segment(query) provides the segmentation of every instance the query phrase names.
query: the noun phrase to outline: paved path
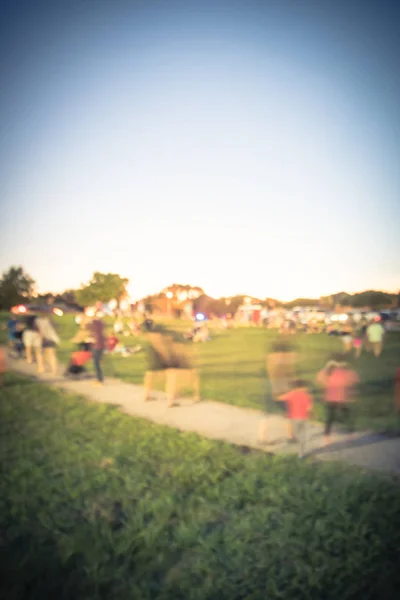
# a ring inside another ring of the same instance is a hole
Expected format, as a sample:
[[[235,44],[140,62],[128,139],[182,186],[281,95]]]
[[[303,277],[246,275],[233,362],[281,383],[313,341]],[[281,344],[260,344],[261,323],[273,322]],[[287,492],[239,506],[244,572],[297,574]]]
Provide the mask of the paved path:
[[[288,445],[286,439],[287,434],[286,419],[277,415],[268,415],[267,420],[268,443],[263,446],[259,446],[258,433],[260,422],[265,418],[265,414],[259,410],[241,408],[213,401],[203,401],[196,403],[193,399],[185,398],[179,400],[179,407],[168,408],[164,392],[153,392],[153,401],[143,402],[143,386],[126,383],[118,379],[108,378],[103,387],[93,387],[93,380],[66,380],[62,376],[54,377],[48,374],[37,375],[35,367],[23,361],[9,358],[9,369],[31,376],[59,388],[82,395],[93,401],[117,405],[125,413],[147,419],[156,423],[171,426],[183,431],[195,432],[206,437],[225,441],[235,444],[281,454],[297,452],[296,445]],[[322,460],[341,460],[357,466],[400,474],[400,437],[390,438],[371,433],[357,433],[354,440],[343,434],[338,434],[327,448],[322,448],[322,425],[313,423],[310,428],[309,453]]]

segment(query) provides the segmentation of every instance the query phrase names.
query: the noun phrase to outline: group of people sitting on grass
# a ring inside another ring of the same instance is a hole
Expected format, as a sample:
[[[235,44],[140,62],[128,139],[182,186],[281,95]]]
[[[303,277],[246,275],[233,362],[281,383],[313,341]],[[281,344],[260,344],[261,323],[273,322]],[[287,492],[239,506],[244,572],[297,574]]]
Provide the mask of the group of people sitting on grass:
[[[186,340],[190,340],[195,343],[200,342],[205,342],[211,340],[208,327],[207,322],[203,321],[195,321],[193,328],[189,330],[184,333],[184,337]]]

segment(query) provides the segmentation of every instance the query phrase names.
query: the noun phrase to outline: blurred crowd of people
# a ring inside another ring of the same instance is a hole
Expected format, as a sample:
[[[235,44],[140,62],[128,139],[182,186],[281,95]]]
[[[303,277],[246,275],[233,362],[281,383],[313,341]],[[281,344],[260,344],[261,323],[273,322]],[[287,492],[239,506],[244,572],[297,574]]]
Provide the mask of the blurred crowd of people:
[[[116,331],[124,336],[123,323],[117,318],[110,332],[106,333],[101,310],[96,310],[92,316],[82,315],[76,320],[80,328],[71,341],[76,345],[76,350],[72,352],[65,376],[80,375],[86,372],[85,366],[89,361],[93,360],[96,379],[96,383],[102,385],[104,378],[101,364],[104,353],[112,354],[127,357],[141,350],[140,344],[130,349],[117,337]],[[11,313],[6,326],[8,333],[8,347],[15,357],[26,360],[29,365],[35,363],[39,374],[49,371],[55,377],[58,373],[58,366],[57,349],[60,344],[60,338],[50,317],[46,314],[31,314],[17,318]],[[130,333],[137,335],[139,329],[135,323],[131,323]],[[5,356],[2,356],[2,363],[5,363]]]
[[[102,385],[104,381],[102,362],[105,353],[125,357],[130,356],[143,349],[139,344],[130,348],[121,341],[120,337],[137,336],[141,330],[146,333],[148,340],[148,365],[145,377],[145,401],[149,398],[153,375],[156,371],[165,371],[167,375],[168,406],[174,406],[179,382],[178,374],[184,371],[190,373],[191,381],[199,400],[199,378],[183,341],[204,342],[210,340],[209,323],[204,315],[198,314],[194,320],[193,327],[181,335],[181,344],[170,336],[155,331],[155,324],[149,315],[144,315],[144,320],[140,325],[133,317],[128,322],[118,315],[106,331],[102,311],[97,309],[91,315],[83,314],[76,319],[79,329],[71,341],[76,345],[65,373],[66,376],[79,376],[87,372],[85,366],[89,361],[93,361],[96,385]],[[350,435],[354,430],[354,413],[352,406],[359,380],[358,374],[349,362],[348,356],[353,353],[358,360],[363,350],[371,352],[377,358],[381,355],[386,332],[380,316],[375,316],[371,319],[348,320],[340,325],[340,329],[326,329],[328,335],[335,331],[340,333],[343,345],[342,354],[334,356],[317,374],[314,383],[322,387],[325,407],[325,420],[324,441],[328,442],[334,425],[338,420],[346,422]],[[300,456],[306,453],[308,441],[308,422],[315,403],[310,383],[299,377],[297,365],[298,356],[290,334],[300,331],[303,324],[289,318],[281,324],[278,340],[267,356],[266,371],[271,386],[272,400],[286,402],[289,428],[289,440],[298,442]],[[61,340],[48,314],[38,315],[31,314],[18,319],[11,314],[7,323],[9,348],[20,358],[24,357],[29,365],[36,361],[37,373],[43,373],[46,369],[56,376],[58,369],[57,349]],[[400,415],[400,368],[396,371],[395,388],[395,406]],[[268,327],[268,316],[260,311],[260,324]],[[265,439],[265,420],[260,427],[260,442]],[[0,376],[4,371],[4,356],[0,355]]]
[[[377,358],[381,355],[383,348],[383,344],[386,332],[379,315],[370,321],[364,319],[358,323],[350,323],[345,329],[342,335],[343,345],[343,349],[345,353],[350,353],[354,349],[356,358],[360,358],[363,348],[367,351],[372,351]]]
[[[57,358],[56,349],[60,342],[59,337],[50,318],[46,315],[29,315],[22,319],[15,318],[14,315],[10,315],[7,323],[9,348],[15,352],[18,357],[22,358],[24,354],[28,363],[32,364],[34,360],[36,361],[38,373],[43,373],[47,367],[54,376],[57,372]]]

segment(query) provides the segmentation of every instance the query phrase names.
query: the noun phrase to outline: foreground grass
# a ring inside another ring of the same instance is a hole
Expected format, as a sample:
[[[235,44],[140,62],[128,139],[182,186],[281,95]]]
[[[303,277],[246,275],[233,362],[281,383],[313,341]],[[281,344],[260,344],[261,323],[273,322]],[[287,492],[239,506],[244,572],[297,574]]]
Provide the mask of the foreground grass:
[[[64,598],[78,600],[103,599],[253,599],[386,599],[395,598],[400,584],[400,507],[398,482],[338,465],[300,462],[296,459],[244,453],[226,444],[203,439],[123,415],[108,405],[91,405],[84,400],[10,374],[0,392],[0,530],[1,598],[14,599]]]

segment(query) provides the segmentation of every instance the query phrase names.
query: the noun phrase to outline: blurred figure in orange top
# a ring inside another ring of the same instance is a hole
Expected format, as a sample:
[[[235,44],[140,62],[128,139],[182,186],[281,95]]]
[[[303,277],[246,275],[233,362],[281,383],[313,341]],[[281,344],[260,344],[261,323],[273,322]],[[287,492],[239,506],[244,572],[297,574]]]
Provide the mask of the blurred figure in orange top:
[[[357,373],[350,368],[345,361],[332,360],[318,373],[317,380],[325,389],[326,414],[325,433],[325,437],[324,441],[327,445],[333,424],[341,413],[347,422],[348,428],[352,434],[354,430],[353,415],[350,405],[353,398],[353,394],[354,388],[359,381]]]
[[[65,373],[66,378],[70,375],[80,375],[86,372],[84,365],[91,360],[92,356],[90,345],[86,343],[82,343],[79,347],[79,350],[73,353],[72,354],[70,363]]]
[[[286,402],[287,412],[287,417],[289,421],[289,429],[290,441],[299,442],[300,446],[299,453],[299,457],[303,457],[305,453],[306,449],[308,434],[308,420],[313,404],[311,394],[308,392],[307,385],[304,381],[299,379],[293,382],[293,386],[290,391],[279,396],[278,400]]]
[[[112,353],[118,345],[119,344],[119,340],[115,334],[116,333],[111,333],[106,339],[106,348],[108,352]]]

